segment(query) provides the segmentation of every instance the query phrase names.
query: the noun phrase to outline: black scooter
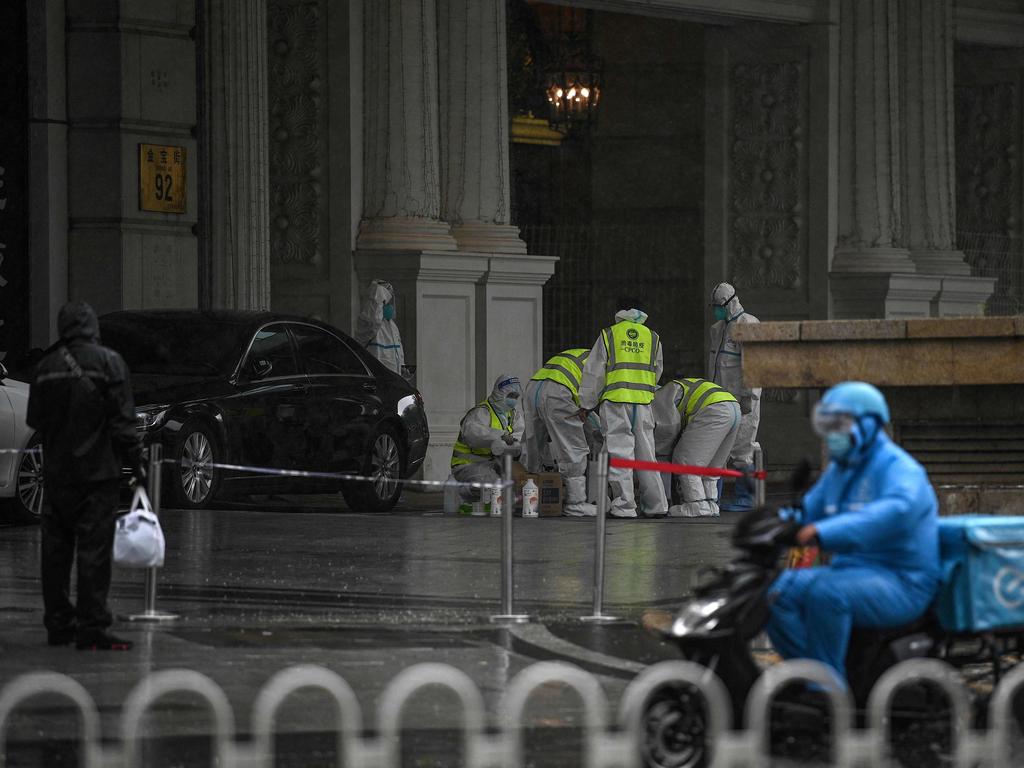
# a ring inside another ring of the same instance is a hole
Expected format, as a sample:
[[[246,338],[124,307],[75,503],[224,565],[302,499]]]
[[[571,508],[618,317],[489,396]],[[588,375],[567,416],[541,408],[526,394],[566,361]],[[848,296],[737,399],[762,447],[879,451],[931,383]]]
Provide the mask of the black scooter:
[[[732,534],[732,543],[740,555],[723,567],[704,570],[692,594],[670,623],[654,630],[679,649],[684,659],[706,666],[720,678],[729,693],[733,707],[733,722],[742,725],[745,702],[761,671],[751,651],[751,641],[764,629],[770,613],[769,589],[782,570],[784,553],[794,544],[799,525],[779,518],[775,510],[756,510],[739,519]],[[703,699],[684,685],[666,685],[653,692],[645,709],[644,762],[650,768],[692,768],[705,764]],[[872,687],[887,669],[906,658],[946,657],[950,645],[930,613],[910,625],[886,630],[853,630],[846,663],[852,693],[858,708],[863,708]],[[798,497],[811,476],[808,466],[794,474],[793,490]]]

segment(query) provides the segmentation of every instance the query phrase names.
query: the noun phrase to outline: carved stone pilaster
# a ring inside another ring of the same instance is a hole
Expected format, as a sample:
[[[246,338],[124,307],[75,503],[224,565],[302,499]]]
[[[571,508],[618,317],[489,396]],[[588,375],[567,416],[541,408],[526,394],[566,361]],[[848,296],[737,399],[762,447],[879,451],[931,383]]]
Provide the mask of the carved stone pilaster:
[[[904,179],[905,241],[918,272],[948,275],[970,275],[970,268],[955,245],[955,201],[953,133],[953,0],[902,0],[899,24],[902,58],[901,62],[902,116],[905,144],[903,148]]]
[[[457,248],[448,224],[440,221],[439,145],[438,140],[437,18],[434,0],[375,0],[364,5],[364,164],[363,217],[357,242],[360,249],[453,250]]]
[[[438,0],[438,46],[440,66],[441,217],[452,224],[452,232],[461,250],[485,252],[527,253],[517,227],[510,226],[509,136],[505,0]]]
[[[801,285],[806,258],[805,213],[808,208],[806,187],[802,182],[806,168],[805,109],[801,96],[805,64],[800,61],[778,63],[738,64],[732,70],[733,117],[730,171],[731,204],[730,225],[733,246],[732,281],[738,288],[793,290]]]
[[[914,267],[902,242],[900,117],[897,41],[897,0],[840,0],[840,33],[839,98],[840,104],[839,235],[832,266],[833,272],[853,272],[912,273]]]
[[[261,309],[270,307],[270,272],[268,126],[267,11],[266,0],[209,0],[208,46],[210,194],[211,301],[215,308],[236,309]]]
[[[321,244],[322,178],[323,173],[322,148],[323,99],[321,95],[323,64],[320,60],[320,26],[322,22],[321,3],[307,0],[269,0],[269,94],[270,126],[269,179],[271,187],[270,257],[273,264],[319,264],[323,257]]]

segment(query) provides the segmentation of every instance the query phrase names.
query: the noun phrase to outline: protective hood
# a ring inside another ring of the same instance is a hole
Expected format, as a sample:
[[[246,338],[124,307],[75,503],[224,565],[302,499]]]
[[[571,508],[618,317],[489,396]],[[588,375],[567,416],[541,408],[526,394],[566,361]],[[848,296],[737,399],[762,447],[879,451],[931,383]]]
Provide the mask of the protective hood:
[[[730,284],[726,282],[721,282],[713,289],[711,302],[713,306],[719,306],[726,305],[729,321],[743,313],[744,310],[739,300],[734,287]]]
[[[99,326],[97,317],[92,307],[87,302],[69,302],[60,309],[58,316],[58,331],[62,340],[67,341],[79,338],[94,341],[99,341]]]
[[[520,380],[514,373],[503,373],[496,378],[491,394],[488,397],[488,401],[497,412],[502,413],[512,410],[507,403],[507,399],[514,399],[518,402],[522,392]]]
[[[649,316],[641,310],[634,308],[619,310],[615,315],[616,322],[625,321],[635,322],[640,324],[644,324]]]
[[[364,345],[374,338],[384,321],[383,312],[384,305],[393,299],[394,293],[390,284],[382,280],[374,279],[364,289],[362,294],[360,311],[356,321],[355,338]]]

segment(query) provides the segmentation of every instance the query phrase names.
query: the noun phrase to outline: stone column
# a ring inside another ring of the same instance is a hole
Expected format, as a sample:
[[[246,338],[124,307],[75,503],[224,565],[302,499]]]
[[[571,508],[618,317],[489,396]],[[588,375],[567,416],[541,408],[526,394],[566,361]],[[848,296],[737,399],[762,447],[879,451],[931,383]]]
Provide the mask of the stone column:
[[[890,276],[914,273],[914,265],[902,244],[903,228],[901,175],[900,110],[897,32],[897,0],[840,0],[839,111],[839,231],[830,276],[834,312],[843,317],[876,317],[879,308],[902,315],[929,315],[929,301],[897,290],[901,295],[896,303],[890,293],[896,286]],[[878,295],[869,299],[865,291],[869,289]]]
[[[363,217],[356,246],[360,249],[416,250],[456,250],[449,225],[440,220],[439,144],[438,139],[437,20],[434,0],[375,0],[364,5],[364,164]]]
[[[269,119],[267,59],[267,9],[265,0],[209,0],[207,26],[207,142],[209,161],[209,193],[210,302],[213,307],[227,309],[265,309],[270,308],[268,123]]]
[[[441,217],[452,225],[452,232],[461,250],[494,253],[526,253],[526,244],[520,239],[518,228],[510,225],[509,123],[506,60],[506,10],[504,0],[437,0],[440,74],[441,196]]]
[[[63,2],[58,0],[27,4],[29,96],[29,174],[33,182],[29,191],[29,218],[28,257],[32,266],[30,274],[30,347],[45,348],[59,336],[56,323],[59,307],[67,300],[68,282],[68,175],[66,101],[66,21]],[[0,187],[0,210],[4,209],[3,191]],[[5,280],[0,270],[0,288]],[[0,261],[4,258],[0,244]]]
[[[994,281],[987,278],[972,278],[963,253],[956,249],[955,170],[953,97],[953,57],[954,29],[952,0],[900,0],[901,102],[905,144],[903,148],[905,240],[917,272],[944,277],[942,288],[933,306],[933,314],[975,314],[991,293]]]

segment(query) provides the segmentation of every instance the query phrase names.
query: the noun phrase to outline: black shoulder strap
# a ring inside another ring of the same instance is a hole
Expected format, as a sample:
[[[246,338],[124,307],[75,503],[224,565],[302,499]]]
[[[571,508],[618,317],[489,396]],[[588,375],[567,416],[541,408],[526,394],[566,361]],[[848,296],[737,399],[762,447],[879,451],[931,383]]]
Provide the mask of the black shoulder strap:
[[[62,345],[58,350],[74,377],[80,380],[85,388],[90,393],[95,393],[97,388],[94,383],[89,377],[85,375],[77,360],[66,346]]]

